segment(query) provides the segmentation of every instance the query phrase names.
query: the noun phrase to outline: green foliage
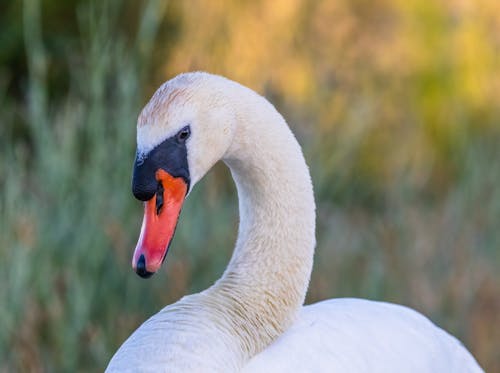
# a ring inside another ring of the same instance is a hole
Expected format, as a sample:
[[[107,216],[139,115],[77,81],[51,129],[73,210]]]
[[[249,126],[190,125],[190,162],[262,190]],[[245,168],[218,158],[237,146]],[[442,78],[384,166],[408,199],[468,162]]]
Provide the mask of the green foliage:
[[[131,254],[140,229],[141,205],[130,195],[130,174],[135,148],[135,119],[148,96],[164,80],[181,71],[199,69],[225,74],[266,94],[290,122],[304,148],[313,176],[318,208],[318,248],[308,302],[335,296],[358,296],[404,303],[421,311],[465,341],[487,371],[499,371],[500,317],[500,234],[500,113],[498,109],[499,66],[497,33],[500,23],[497,0],[480,0],[481,6],[453,7],[441,2],[382,0],[371,3],[363,1],[184,2],[144,1],[37,1],[9,2],[0,14],[0,104],[0,273],[0,371],[101,371],[123,340],[148,316],[187,293],[204,289],[222,274],[230,255],[237,228],[237,199],[227,170],[220,164],[194,189],[186,202],[168,258],[160,273],[147,282],[137,277],[130,268]]]
[[[128,314],[116,311],[118,305],[140,312],[145,316],[150,310],[151,298],[130,273],[127,254],[122,249],[133,247],[133,237],[125,227],[137,229],[140,206],[130,198],[130,167],[134,154],[135,141],[134,122],[141,104],[143,82],[141,69],[149,67],[148,55],[160,20],[158,13],[162,7],[159,2],[147,4],[139,18],[139,25],[135,40],[126,40],[116,25],[117,4],[80,4],[76,12],[80,36],[79,43],[68,47],[68,90],[55,101],[50,99],[49,76],[49,56],[42,41],[41,9],[37,2],[26,1],[23,6],[24,34],[29,73],[26,104],[8,107],[11,119],[19,110],[27,127],[23,133],[16,132],[15,123],[7,123],[2,134],[2,173],[1,236],[2,270],[5,277],[1,299],[10,307],[3,307],[0,316],[0,361],[6,370],[31,370],[37,367],[50,371],[75,371],[103,367],[127,331],[119,326],[127,323]]]

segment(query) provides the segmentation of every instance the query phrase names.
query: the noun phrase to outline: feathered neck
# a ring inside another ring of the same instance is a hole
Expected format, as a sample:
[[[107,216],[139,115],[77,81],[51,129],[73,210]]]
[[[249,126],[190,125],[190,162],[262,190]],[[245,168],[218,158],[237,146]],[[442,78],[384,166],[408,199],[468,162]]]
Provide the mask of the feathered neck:
[[[238,237],[232,258],[222,278],[206,291],[185,297],[154,315],[132,334],[116,353],[108,367],[109,372],[130,370],[130,362],[144,362],[150,371],[187,372],[219,372],[238,371],[252,357],[264,349],[289,327],[303,302],[310,278],[315,240],[315,206],[310,176],[299,145],[282,117],[269,102],[252,91],[236,83],[225,81],[223,92],[236,117],[232,144],[224,155],[223,160],[230,168],[238,190],[240,220]]]
[[[315,206],[310,175],[299,145],[283,118],[268,101],[248,89],[241,87],[247,94],[231,95],[242,98],[233,103],[237,109],[238,121],[233,143],[223,160],[229,167],[238,190],[240,222],[238,238],[232,258],[222,278],[211,288],[206,291],[207,296],[224,300],[223,305],[233,311],[230,317],[228,326],[238,334],[241,350],[248,354],[243,358],[249,358],[262,350],[291,325],[298,310],[303,303],[310,277],[315,243]]]

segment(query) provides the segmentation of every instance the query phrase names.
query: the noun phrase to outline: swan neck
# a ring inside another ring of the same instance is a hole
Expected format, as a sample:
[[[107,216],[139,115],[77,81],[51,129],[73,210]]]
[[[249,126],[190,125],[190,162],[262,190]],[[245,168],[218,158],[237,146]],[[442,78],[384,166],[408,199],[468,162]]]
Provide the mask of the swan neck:
[[[233,317],[255,326],[241,335],[250,357],[264,348],[291,325],[304,300],[310,278],[315,242],[315,206],[310,175],[299,145],[282,116],[262,97],[255,95],[240,111],[238,126],[233,142],[224,159],[230,169],[238,191],[240,220],[237,243],[230,262],[223,276],[210,290],[231,303],[238,310]],[[234,320],[237,325],[241,321]]]

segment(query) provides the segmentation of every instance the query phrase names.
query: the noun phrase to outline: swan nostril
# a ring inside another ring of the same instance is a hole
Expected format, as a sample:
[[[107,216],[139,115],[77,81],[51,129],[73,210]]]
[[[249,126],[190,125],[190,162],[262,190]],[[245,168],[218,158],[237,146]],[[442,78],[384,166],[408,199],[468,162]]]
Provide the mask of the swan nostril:
[[[136,269],[136,273],[141,277],[143,278],[147,278],[151,277],[154,273],[155,272],[151,272],[147,271],[146,267],[146,263],[144,255],[142,253],[137,263]]]
[[[164,190],[163,186],[161,182],[160,183],[159,181],[158,186],[156,193],[156,214],[159,215],[162,207],[163,205],[163,196]]]

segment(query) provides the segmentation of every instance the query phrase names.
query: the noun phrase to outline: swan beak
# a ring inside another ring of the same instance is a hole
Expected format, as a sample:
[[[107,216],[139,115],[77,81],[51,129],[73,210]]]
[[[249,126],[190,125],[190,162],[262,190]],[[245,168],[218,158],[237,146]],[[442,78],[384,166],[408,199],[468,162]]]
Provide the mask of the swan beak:
[[[181,177],[174,177],[162,169],[158,169],[155,174],[155,177],[158,182],[158,189],[152,198],[144,203],[144,216],[139,239],[134,252],[132,263],[134,269],[138,275],[144,278],[148,278],[158,270],[165,258],[170,243],[174,234],[179,215],[186,195],[188,186],[185,180]]]

